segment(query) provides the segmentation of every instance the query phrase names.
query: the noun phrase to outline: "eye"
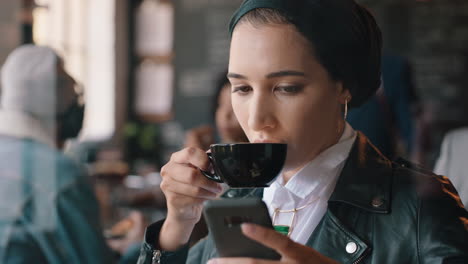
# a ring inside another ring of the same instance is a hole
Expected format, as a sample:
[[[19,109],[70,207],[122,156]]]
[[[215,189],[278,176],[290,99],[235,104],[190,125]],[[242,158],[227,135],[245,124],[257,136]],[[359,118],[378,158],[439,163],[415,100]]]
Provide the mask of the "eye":
[[[232,90],[232,93],[245,94],[246,94],[252,90],[253,89],[249,86],[234,86]]]
[[[282,85],[275,87],[275,91],[279,91],[278,92],[291,95],[296,94],[302,91],[303,87],[298,85]]]

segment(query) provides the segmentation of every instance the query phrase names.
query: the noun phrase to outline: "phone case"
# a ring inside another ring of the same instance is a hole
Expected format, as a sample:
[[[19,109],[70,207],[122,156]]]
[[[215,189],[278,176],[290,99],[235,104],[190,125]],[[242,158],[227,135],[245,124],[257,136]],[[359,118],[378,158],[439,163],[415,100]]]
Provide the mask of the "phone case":
[[[205,219],[216,246],[218,253],[220,257],[246,257],[275,260],[280,259],[280,255],[275,251],[257,242],[250,239],[243,235],[241,230],[240,225],[245,222],[253,223],[273,229],[270,217],[266,206],[262,200],[254,198],[245,198],[241,199],[228,199],[212,200],[205,202],[204,211]]]

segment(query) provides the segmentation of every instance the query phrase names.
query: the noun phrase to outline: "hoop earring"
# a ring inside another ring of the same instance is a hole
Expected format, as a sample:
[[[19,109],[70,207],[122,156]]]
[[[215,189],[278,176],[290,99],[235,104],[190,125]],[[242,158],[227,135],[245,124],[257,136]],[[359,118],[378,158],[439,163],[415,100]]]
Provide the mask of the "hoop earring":
[[[345,122],[346,121],[348,112],[348,98],[346,98],[345,101],[344,117]]]

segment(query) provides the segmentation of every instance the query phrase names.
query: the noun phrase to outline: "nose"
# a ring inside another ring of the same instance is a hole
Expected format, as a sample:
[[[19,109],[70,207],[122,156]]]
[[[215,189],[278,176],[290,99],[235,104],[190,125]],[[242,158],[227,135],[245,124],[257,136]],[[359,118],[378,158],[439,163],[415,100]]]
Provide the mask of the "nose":
[[[270,98],[261,94],[256,94],[258,95],[254,95],[249,105],[249,112],[248,125],[252,130],[256,131],[260,131],[270,129],[276,127],[275,114],[274,116],[275,108],[274,100]]]

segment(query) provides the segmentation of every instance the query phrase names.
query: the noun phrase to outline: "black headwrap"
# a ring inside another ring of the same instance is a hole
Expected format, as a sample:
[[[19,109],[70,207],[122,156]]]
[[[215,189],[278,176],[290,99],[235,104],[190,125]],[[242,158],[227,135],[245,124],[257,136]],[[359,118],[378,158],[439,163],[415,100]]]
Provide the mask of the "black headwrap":
[[[240,7],[234,14],[231,20],[229,29],[231,34],[237,24],[246,13],[258,8],[267,8],[277,10],[307,38],[313,45],[315,55],[319,61],[328,71],[334,80],[342,81],[345,88],[349,90],[353,98],[350,103],[350,107],[356,107],[361,105],[374,94],[380,85],[381,79],[381,53],[382,39],[380,30],[373,17],[367,9],[351,0],[245,0]]]

